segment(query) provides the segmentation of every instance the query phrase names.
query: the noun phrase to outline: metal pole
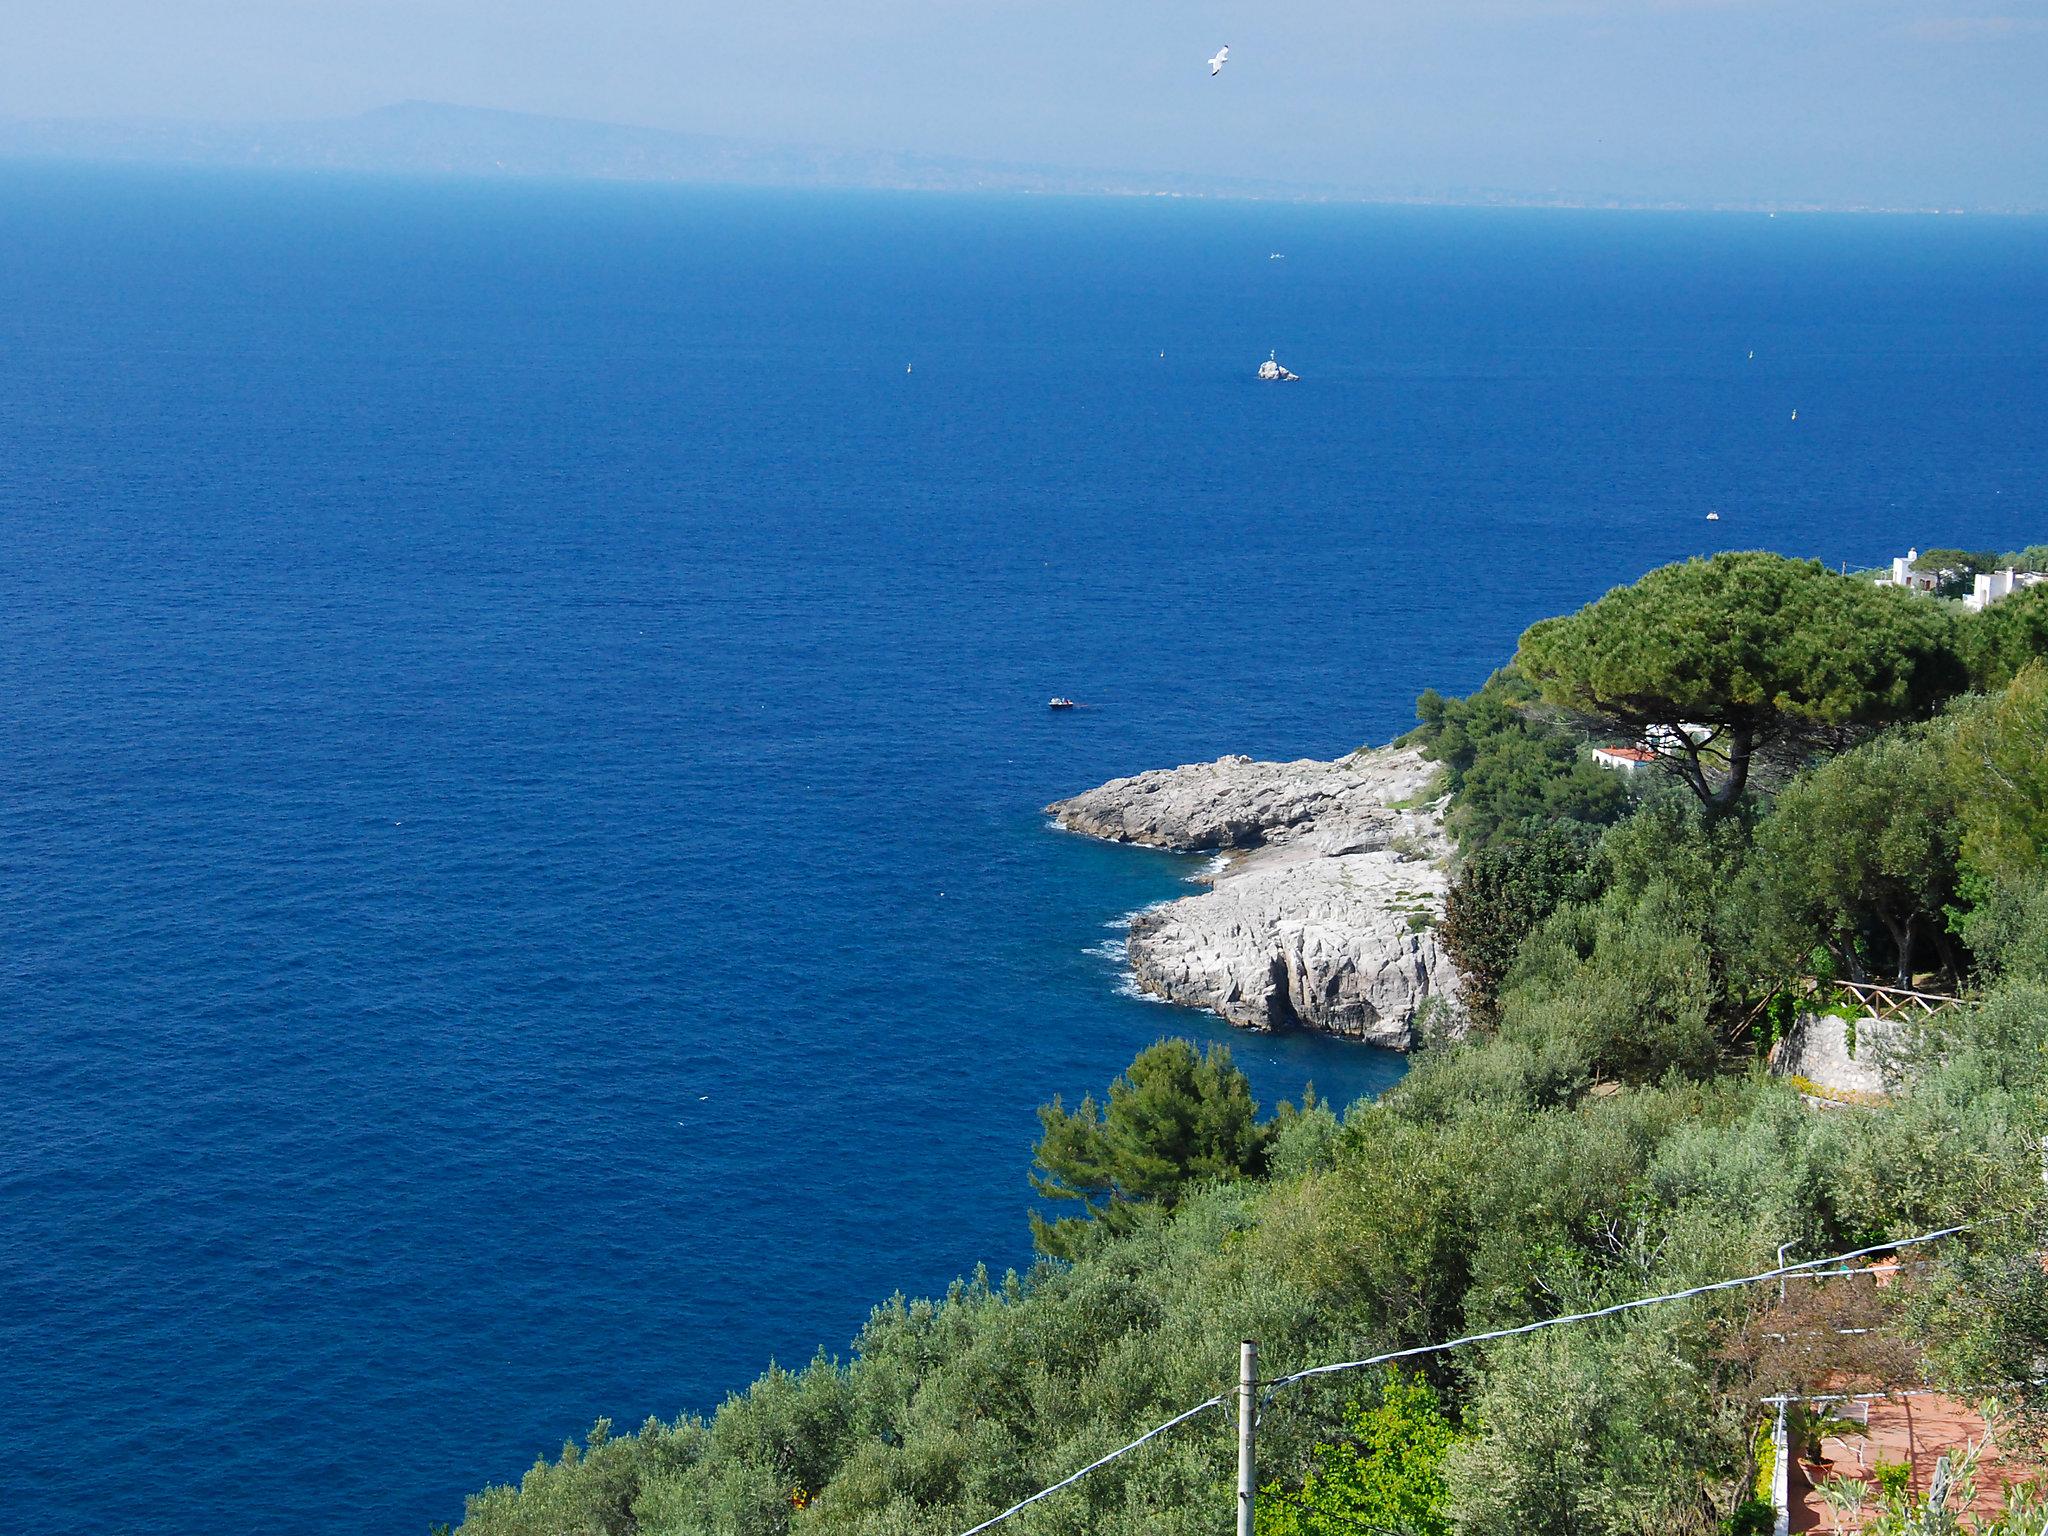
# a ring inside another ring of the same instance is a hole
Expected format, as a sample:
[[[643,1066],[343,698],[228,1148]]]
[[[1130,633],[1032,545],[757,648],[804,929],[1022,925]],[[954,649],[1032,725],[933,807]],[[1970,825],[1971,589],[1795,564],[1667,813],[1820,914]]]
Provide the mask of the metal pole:
[[[1773,1437],[1773,1476],[1772,1480],[1773,1536],[1790,1536],[1789,1473],[1790,1447],[1787,1431],[1787,1397],[1781,1393],[1777,1399],[1777,1411]]]
[[[1237,1499],[1237,1536],[1254,1536],[1254,1505],[1256,1478],[1257,1362],[1257,1347],[1254,1341],[1246,1340],[1241,1343],[1238,1414],[1239,1440]]]

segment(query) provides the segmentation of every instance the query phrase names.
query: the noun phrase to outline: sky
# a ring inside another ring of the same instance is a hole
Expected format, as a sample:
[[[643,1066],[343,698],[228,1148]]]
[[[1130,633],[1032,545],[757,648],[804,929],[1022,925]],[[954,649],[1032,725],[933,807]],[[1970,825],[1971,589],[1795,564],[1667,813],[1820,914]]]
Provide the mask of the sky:
[[[2048,203],[2048,0],[1289,0],[721,0],[5,0],[0,116],[243,119],[345,115],[404,100],[429,100],[800,144],[1132,172],[1171,171],[1401,194],[1483,190],[1852,205],[1981,207]],[[1233,60],[1214,82],[1202,61],[1226,42]]]

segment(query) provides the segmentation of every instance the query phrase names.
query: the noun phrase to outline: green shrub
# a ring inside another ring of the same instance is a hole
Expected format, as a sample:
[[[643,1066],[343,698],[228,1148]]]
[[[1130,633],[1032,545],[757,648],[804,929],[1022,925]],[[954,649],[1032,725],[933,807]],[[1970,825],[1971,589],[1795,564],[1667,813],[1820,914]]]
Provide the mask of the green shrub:
[[[1462,997],[1474,1017],[1489,1022],[1496,1016],[1498,991],[1526,937],[1566,899],[1584,893],[1594,840],[1589,829],[1565,825],[1547,827],[1527,837],[1501,839],[1465,860],[1447,894],[1440,936],[1464,982]]]
[[[1346,1413],[1343,1437],[1314,1448],[1311,1467],[1297,1488],[1274,1482],[1262,1490],[1257,1523],[1258,1536],[1351,1536],[1360,1529],[1400,1532],[1405,1536],[1451,1536],[1442,1463],[1458,1437],[1443,1412],[1437,1393],[1422,1379],[1390,1372],[1383,1380],[1377,1402],[1353,1404]]]

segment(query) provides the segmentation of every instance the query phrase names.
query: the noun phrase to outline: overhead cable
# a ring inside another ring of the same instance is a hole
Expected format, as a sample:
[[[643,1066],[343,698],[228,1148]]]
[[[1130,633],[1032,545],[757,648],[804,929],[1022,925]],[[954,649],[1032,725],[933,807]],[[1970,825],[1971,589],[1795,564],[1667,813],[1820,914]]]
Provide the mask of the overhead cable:
[[[1851,1260],[1942,1240],[1970,1230],[1979,1223],[1969,1223],[1779,1267],[1748,1276],[1714,1282],[1663,1295],[1639,1298],[1596,1310],[1554,1317],[1511,1328],[1490,1331],[1353,1360],[1311,1367],[1266,1381],[1267,1400],[1282,1387],[1310,1378],[1380,1365],[1622,1314],[1633,1310],[1735,1289],[1781,1278],[1821,1271],[1834,1274],[1856,1274],[1865,1272],[1844,1268]],[[963,1532],[959,1536],[978,1536],[1185,1422],[1223,1403],[1230,1394],[1221,1393],[1193,1406],[1069,1475]]]

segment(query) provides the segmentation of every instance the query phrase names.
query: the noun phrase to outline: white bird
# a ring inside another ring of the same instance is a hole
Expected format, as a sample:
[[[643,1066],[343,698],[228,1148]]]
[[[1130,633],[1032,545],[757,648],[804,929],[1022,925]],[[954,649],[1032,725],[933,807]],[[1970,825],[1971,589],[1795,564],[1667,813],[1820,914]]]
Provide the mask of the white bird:
[[[1209,61],[1212,78],[1219,74],[1223,66],[1228,60],[1230,49],[1228,45],[1224,45]]]

